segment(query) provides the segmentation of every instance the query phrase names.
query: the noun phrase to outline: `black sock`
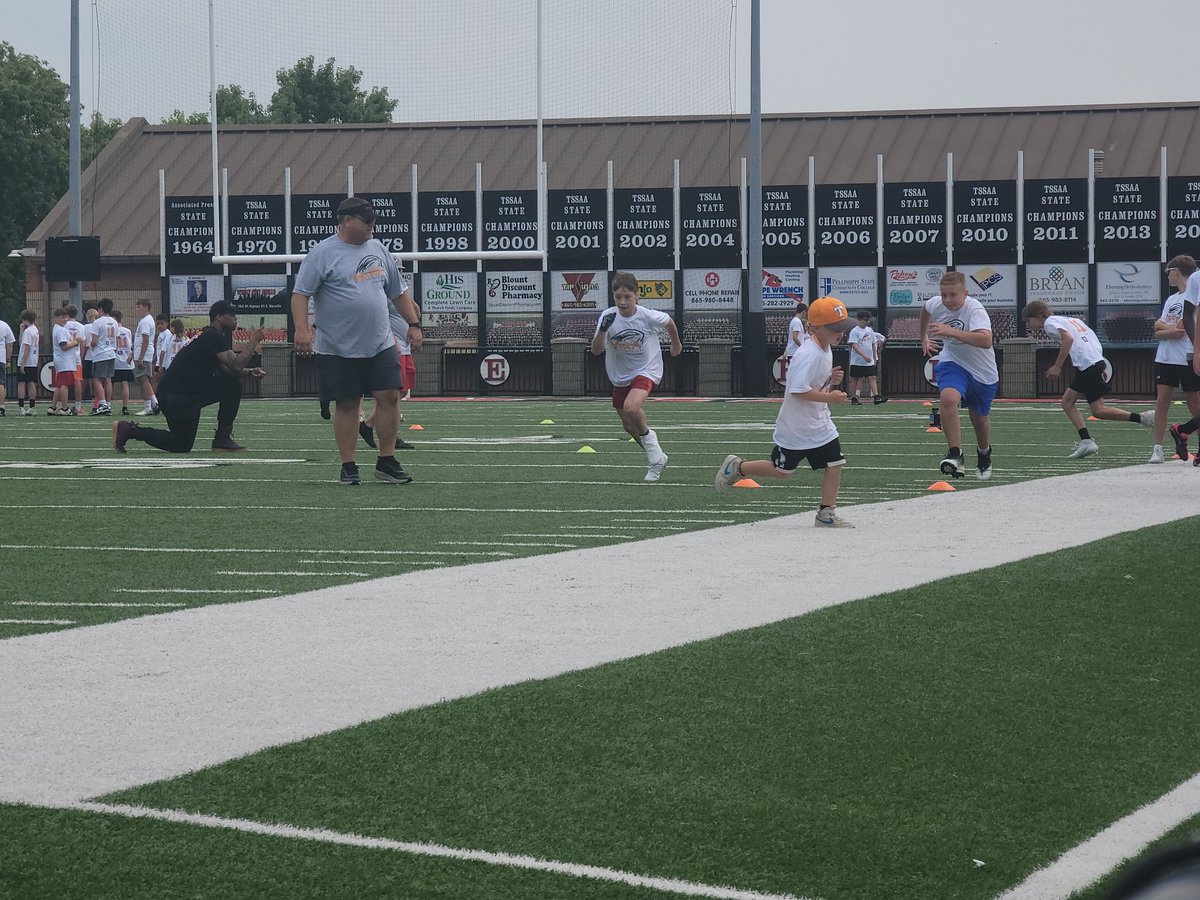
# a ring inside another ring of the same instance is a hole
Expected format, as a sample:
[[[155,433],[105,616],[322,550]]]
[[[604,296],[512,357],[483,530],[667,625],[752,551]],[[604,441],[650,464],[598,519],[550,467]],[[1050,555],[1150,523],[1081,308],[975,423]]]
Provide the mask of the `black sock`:
[[[1090,440],[1090,433],[1086,427],[1079,429],[1079,435],[1081,440]]]
[[[23,398],[18,398],[18,404],[19,408],[24,408],[25,404],[25,399]]]
[[[1196,431],[1200,426],[1200,417],[1196,417],[1178,426],[1179,431],[1185,435],[1189,435]]]
[[[819,509],[821,511],[832,508],[834,507],[832,505],[820,504]]]
[[[961,457],[961,447],[949,447],[948,458],[954,458]]]
[[[1134,412],[1135,413],[1130,413],[1130,417],[1129,422],[1136,424],[1141,424],[1141,414]]]

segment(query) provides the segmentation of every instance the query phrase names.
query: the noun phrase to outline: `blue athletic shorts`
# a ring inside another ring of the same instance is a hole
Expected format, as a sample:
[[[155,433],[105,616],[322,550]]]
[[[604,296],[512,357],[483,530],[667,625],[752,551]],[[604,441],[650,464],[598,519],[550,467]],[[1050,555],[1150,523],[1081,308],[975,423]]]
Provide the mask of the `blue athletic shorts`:
[[[963,405],[975,413],[985,416],[989,414],[991,404],[998,390],[998,383],[988,384],[981,383],[955,362],[946,360],[937,362],[936,373],[939,391],[951,388],[957,391],[962,398]]]

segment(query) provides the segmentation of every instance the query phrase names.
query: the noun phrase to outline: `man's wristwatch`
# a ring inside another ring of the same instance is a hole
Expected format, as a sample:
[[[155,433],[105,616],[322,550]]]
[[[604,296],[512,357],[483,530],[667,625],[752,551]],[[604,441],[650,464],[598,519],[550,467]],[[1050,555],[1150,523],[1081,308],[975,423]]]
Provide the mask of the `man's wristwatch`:
[[[420,322],[418,321],[416,322],[409,322],[407,323],[410,328],[413,327],[418,327],[418,328],[422,327]]]

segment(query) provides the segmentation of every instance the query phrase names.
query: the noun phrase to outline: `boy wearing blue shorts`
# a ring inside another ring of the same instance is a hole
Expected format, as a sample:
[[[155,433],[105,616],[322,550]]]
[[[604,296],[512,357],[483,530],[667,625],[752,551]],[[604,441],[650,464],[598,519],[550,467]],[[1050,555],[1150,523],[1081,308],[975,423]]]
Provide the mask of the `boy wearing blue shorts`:
[[[940,410],[948,451],[940,466],[941,472],[954,478],[964,477],[966,468],[961,447],[961,425],[958,414],[960,404],[967,407],[977,444],[977,478],[988,480],[992,473],[990,434],[990,406],[998,390],[999,376],[994,350],[990,318],[980,302],[967,294],[965,278],[961,272],[952,271],[944,274],[940,281],[940,296],[930,298],[922,308],[919,325],[924,355],[939,355],[936,372],[940,395]]]

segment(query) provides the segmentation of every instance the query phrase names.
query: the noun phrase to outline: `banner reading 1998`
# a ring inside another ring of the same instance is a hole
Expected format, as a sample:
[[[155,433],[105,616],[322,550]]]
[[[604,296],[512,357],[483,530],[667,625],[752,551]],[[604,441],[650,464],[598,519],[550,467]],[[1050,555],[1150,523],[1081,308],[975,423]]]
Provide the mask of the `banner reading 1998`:
[[[876,184],[822,184],[815,187],[816,262],[821,266],[874,265],[876,261]]]
[[[577,190],[551,190],[547,192],[548,253],[553,267],[572,265],[605,267],[607,260],[607,192],[599,189]]]
[[[474,191],[420,192],[418,198],[419,238],[417,251],[428,252],[472,251],[476,249],[476,196]]]
[[[954,186],[954,219],[953,244],[956,257],[976,262],[999,263],[1015,263],[1017,254],[1016,187],[1015,181],[955,181]]]
[[[762,192],[762,205],[763,263],[767,266],[808,266],[808,255],[807,188],[802,185],[765,187]]]
[[[884,188],[884,257],[887,264],[945,263],[946,255],[946,186],[944,182],[923,182],[919,183],[885,183]]]
[[[1095,185],[1095,245],[1097,261],[1158,260],[1160,248],[1159,183],[1158,178],[1097,178]]]
[[[673,191],[669,188],[652,189],[618,189],[614,191],[614,261],[618,268],[645,268],[670,267],[673,263]]]
[[[681,265],[685,268],[702,267],[739,267],[741,258],[741,227],[739,190],[733,187],[715,187],[711,188],[681,188],[680,201]]]
[[[1166,255],[1168,259],[1181,254],[1196,256],[1200,253],[1200,179],[1189,176],[1168,176],[1167,197],[1168,223]]]
[[[1087,263],[1088,215],[1087,180],[1083,178],[1026,180],[1024,184],[1024,259],[1026,263]]]
[[[508,191],[485,191],[483,195],[483,227],[484,237],[483,250],[488,251],[524,251],[536,249],[538,220],[537,192],[530,190],[512,190]],[[519,265],[527,268],[529,261],[518,261]]]

